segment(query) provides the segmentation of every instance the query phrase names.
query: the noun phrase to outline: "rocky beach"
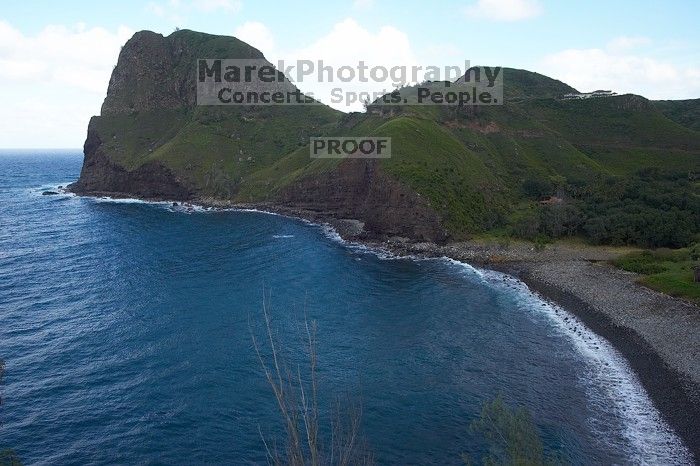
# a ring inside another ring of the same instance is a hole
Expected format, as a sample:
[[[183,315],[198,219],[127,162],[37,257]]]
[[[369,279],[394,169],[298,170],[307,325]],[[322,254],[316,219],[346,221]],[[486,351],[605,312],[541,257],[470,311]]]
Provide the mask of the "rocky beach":
[[[609,262],[620,254],[613,248],[558,244],[548,245],[541,250],[528,243],[499,244],[476,241],[438,245],[430,243],[415,243],[396,239],[372,244],[400,255],[447,257],[485,268],[501,271],[517,277],[546,299],[552,301],[574,315],[594,332],[607,339],[625,357],[667,422],[676,429],[696,458],[700,457],[700,432],[696,426],[700,416],[700,308],[692,303],[650,289],[638,284],[639,275],[615,268]]]

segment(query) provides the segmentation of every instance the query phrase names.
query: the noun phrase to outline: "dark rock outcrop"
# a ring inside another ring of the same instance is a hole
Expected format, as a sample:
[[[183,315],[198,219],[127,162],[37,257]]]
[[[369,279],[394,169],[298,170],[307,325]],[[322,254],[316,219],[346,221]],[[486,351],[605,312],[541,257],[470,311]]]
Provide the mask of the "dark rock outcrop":
[[[159,162],[152,161],[130,171],[112,161],[102,148],[102,142],[95,131],[89,128],[88,135],[84,147],[84,160],[79,180],[68,186],[69,190],[78,194],[92,194],[122,196],[131,196],[152,199],[188,200],[192,198],[193,192],[182,183],[172,171]]]
[[[384,237],[397,236],[440,243],[447,240],[447,234],[441,226],[439,217],[426,200],[416,193],[386,174],[376,160],[347,159],[338,164],[335,169],[316,177],[303,179],[292,184],[279,195],[279,202],[284,205],[320,212],[335,218],[351,218],[363,220],[366,235],[370,237]]]
[[[174,109],[196,106],[196,94],[195,65],[197,59],[211,57],[201,56],[195,42],[215,36],[183,30],[166,37],[150,31],[139,31],[124,45],[110,79],[107,95],[102,106],[102,115],[120,114],[154,110]],[[236,58],[246,58],[263,59],[263,55],[256,49],[234,38],[227,38],[236,49]]]

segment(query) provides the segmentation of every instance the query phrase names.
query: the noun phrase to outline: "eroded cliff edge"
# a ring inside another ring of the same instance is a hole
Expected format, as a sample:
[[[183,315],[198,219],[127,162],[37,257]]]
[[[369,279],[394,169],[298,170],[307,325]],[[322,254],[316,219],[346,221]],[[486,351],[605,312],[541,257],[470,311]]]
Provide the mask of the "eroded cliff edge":
[[[321,163],[318,169],[305,170],[311,162],[307,146],[309,137],[337,132],[343,114],[323,105],[291,107],[197,107],[196,102],[195,75],[197,58],[214,56],[224,58],[264,58],[258,50],[234,38],[210,35],[188,31],[178,31],[166,37],[147,30],[134,35],[124,46],[112,75],[100,115],[91,119],[84,147],[84,162],[79,179],[68,188],[81,195],[129,196],[150,199],[226,204],[263,203],[271,207],[305,210],[324,217],[355,219],[364,225],[363,236],[371,238],[399,236],[439,242],[448,238],[438,215],[420,195],[387,173],[378,162],[370,160],[347,160]],[[293,167],[279,167],[289,159],[293,160]]]

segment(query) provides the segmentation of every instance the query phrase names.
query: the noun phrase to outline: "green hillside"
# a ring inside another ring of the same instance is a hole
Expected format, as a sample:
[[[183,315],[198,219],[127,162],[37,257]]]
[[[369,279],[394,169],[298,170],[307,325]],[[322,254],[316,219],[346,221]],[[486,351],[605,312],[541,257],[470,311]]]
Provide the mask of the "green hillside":
[[[675,101],[671,100],[654,101],[653,105],[668,118],[689,129],[700,131],[700,99],[691,99],[687,100],[679,100]]]
[[[392,159],[380,161],[386,170],[429,200],[455,239],[488,232],[532,239],[582,236],[596,243],[631,244],[647,246],[683,246],[695,240],[700,226],[699,190],[695,178],[700,157],[700,135],[667,118],[645,99],[638,96],[627,95],[578,101],[536,97],[520,99],[502,106],[480,107],[473,113],[446,107],[407,106],[385,109],[384,117],[356,115],[357,126],[344,133],[389,136],[393,138]],[[321,164],[304,162],[303,149],[275,167],[276,172],[285,174],[276,184],[277,190],[294,179],[320,175]],[[540,84],[540,92],[552,95],[568,90],[557,84],[552,89]],[[542,205],[540,201],[551,196],[557,198],[561,204]],[[292,179],[284,168],[294,159]],[[265,171],[264,179],[275,175]],[[527,72],[515,70],[519,77]],[[509,82],[506,69],[506,91]],[[265,190],[257,192],[265,198]],[[555,82],[546,78],[543,83]]]
[[[372,162],[377,170],[411,190],[428,203],[452,238],[464,238],[475,234],[504,235],[544,240],[567,236],[581,236],[592,242],[649,246],[684,246],[696,240],[700,225],[699,171],[700,163],[700,133],[696,132],[698,101],[652,102],[635,95],[576,100],[561,99],[574,88],[540,74],[504,67],[505,105],[471,107],[370,104],[366,113],[343,114],[321,104],[308,106],[196,106],[194,91],[195,60],[199,57],[262,58],[261,52],[234,38],[178,30],[167,38],[151,32],[139,32],[123,48],[100,116],[92,119],[90,131],[98,143],[86,144],[86,168],[80,178],[85,190],[100,191],[104,168],[91,180],[90,167],[103,167],[87,160],[105,155],[111,163],[133,174],[137,188],[145,176],[135,176],[144,167],[162,167],[195,198],[212,198],[242,202],[296,202],[293,194],[303,187],[306,208],[316,189],[328,189],[329,177],[338,176],[339,168],[358,161],[310,158],[308,142],[313,135],[392,137],[392,158]],[[360,198],[357,205],[376,205]]]

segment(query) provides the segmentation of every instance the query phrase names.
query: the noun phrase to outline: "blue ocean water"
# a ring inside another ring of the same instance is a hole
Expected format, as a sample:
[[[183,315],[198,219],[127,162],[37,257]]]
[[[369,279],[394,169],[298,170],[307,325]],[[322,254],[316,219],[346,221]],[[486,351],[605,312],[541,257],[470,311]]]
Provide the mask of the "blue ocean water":
[[[509,403],[529,408],[549,450],[558,451],[574,464],[647,463],[679,464],[688,461],[687,451],[659,416],[631,370],[614,349],[556,306],[541,300],[516,279],[451,261],[385,257],[360,247],[344,244],[323,228],[297,220],[256,212],[190,210],[159,204],[68,196],[41,196],[42,191],[76,180],[82,161],[79,151],[0,152],[0,356],[7,366],[0,417],[0,448],[12,447],[26,464],[246,464],[266,462],[260,431],[269,439],[280,434],[280,419],[250,339],[260,328],[263,295],[269,293],[274,329],[292,364],[305,360],[301,342],[305,315],[317,323],[321,405],[325,413],[335,395],[362,403],[362,430],[379,464],[461,464],[460,453],[478,456],[484,447],[482,439],[468,429],[483,402],[500,394]]]

